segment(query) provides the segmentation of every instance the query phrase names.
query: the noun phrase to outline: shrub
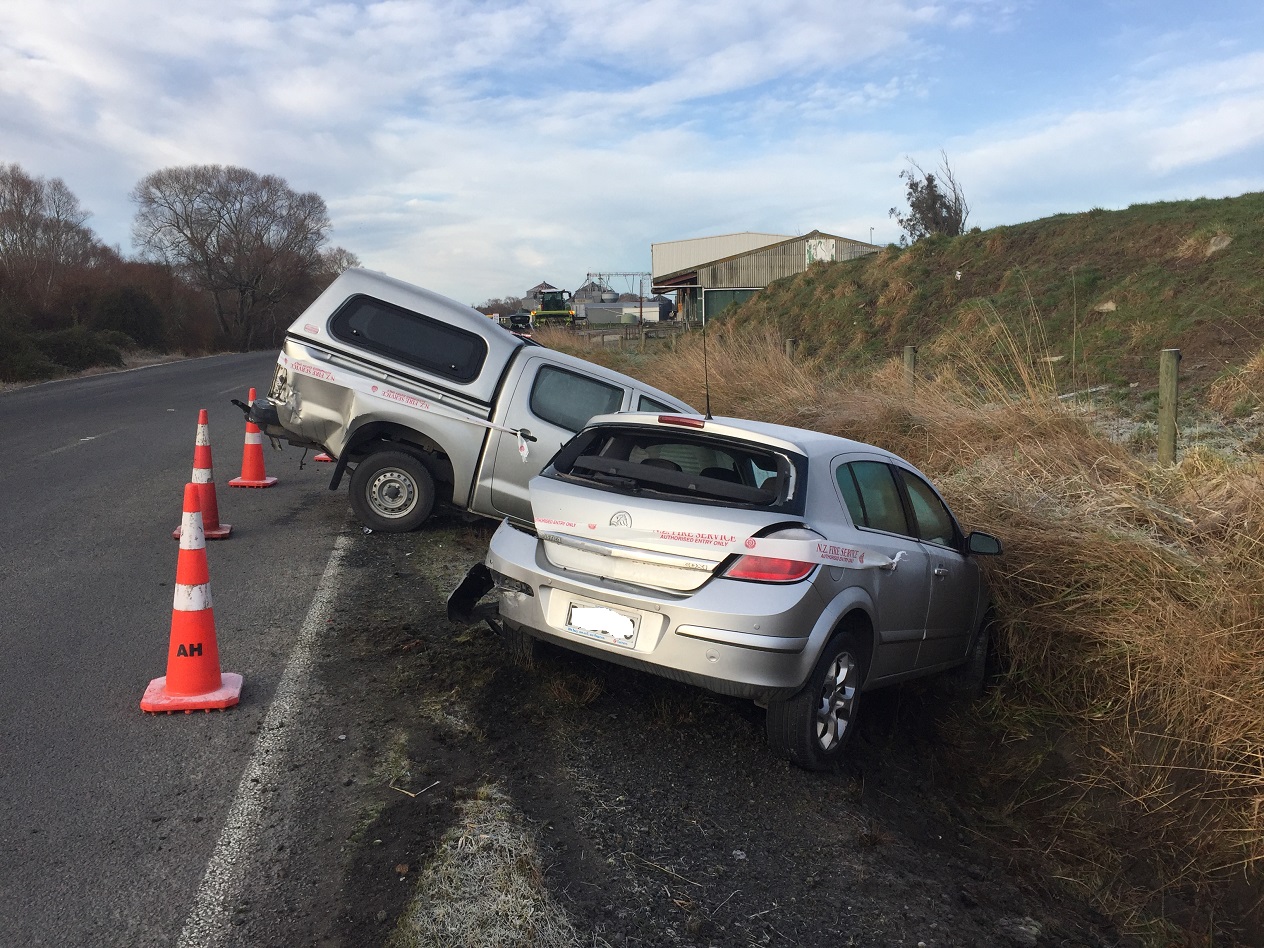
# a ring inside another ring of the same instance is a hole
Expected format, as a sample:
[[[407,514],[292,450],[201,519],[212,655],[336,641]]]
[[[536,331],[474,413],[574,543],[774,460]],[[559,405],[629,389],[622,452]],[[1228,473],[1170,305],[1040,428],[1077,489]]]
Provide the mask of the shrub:
[[[97,300],[91,320],[92,328],[99,330],[110,330],[123,333],[141,347],[161,351],[166,343],[162,312],[148,293],[133,286],[125,286],[105,293]]]
[[[101,339],[99,335],[81,327],[34,335],[31,340],[48,359],[70,371],[80,371],[96,366],[123,366],[122,356],[118,349]]]
[[[63,370],[35,346],[30,336],[13,327],[0,324],[0,382],[25,382],[46,379],[61,374]]]

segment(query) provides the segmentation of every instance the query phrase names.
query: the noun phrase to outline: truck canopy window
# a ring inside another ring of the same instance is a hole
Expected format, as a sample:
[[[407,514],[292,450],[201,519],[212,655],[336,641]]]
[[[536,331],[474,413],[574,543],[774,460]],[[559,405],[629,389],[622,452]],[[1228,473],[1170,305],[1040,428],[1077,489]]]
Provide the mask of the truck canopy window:
[[[348,301],[331,320],[330,329],[335,337],[457,382],[470,382],[478,377],[487,355],[486,342],[477,335],[403,308],[366,296],[357,296]]]

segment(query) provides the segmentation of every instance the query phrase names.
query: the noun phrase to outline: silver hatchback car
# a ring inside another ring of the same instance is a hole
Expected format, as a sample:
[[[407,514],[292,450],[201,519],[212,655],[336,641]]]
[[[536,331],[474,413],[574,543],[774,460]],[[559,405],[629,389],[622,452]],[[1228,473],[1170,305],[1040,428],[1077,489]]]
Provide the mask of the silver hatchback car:
[[[529,485],[535,532],[504,522],[493,537],[481,576],[499,590],[499,622],[515,648],[530,649],[539,638],[593,656],[766,705],[768,741],[776,752],[806,769],[826,769],[836,764],[852,730],[862,691],[956,667],[981,685],[989,647],[990,602],[976,557],[1002,553],[998,538],[980,532],[965,534],[935,488],[911,464],[877,447],[817,432],[744,420],[680,415],[621,414],[594,417]]]

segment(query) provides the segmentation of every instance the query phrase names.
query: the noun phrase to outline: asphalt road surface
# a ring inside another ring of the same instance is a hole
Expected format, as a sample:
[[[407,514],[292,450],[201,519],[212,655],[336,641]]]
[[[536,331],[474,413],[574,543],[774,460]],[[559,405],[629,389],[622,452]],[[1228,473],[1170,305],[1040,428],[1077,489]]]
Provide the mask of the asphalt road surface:
[[[280,484],[267,490],[229,489],[226,482],[239,474],[245,421],[229,400],[270,384],[274,352],[209,358],[27,387],[0,396],[0,946],[216,944],[224,891],[240,885],[253,851],[243,844],[260,809],[242,789],[269,790],[269,772],[258,760],[284,748],[271,739],[302,704],[315,598],[336,573],[338,536],[351,530],[345,494],[326,491],[330,470],[291,446],[278,453],[265,443],[267,468]],[[221,668],[244,675],[241,706],[222,712],[147,716],[138,706],[149,679],[165,674],[177,549],[170,532],[180,523],[183,486],[190,478],[197,414],[208,408],[221,522],[234,525],[230,539],[207,544]]]

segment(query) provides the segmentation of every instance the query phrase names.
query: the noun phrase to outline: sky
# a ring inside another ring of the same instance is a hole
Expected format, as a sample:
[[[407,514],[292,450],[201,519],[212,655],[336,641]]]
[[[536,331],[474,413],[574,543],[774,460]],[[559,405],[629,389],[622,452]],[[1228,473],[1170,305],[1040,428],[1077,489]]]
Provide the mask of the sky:
[[[131,256],[132,188],[159,168],[198,164],[236,165],[284,178],[296,191],[316,191],[329,205],[332,243],[354,252],[365,265],[468,303],[520,295],[542,280],[575,290],[589,272],[649,271],[651,243],[745,231],[798,235],[815,230],[885,244],[901,235],[888,210],[905,204],[900,174],[912,159],[932,171],[946,155],[971,207],[968,225],[985,228],[1087,209],[1264,191],[1264,5],[1257,0],[757,0],[391,0],[352,2],[309,0],[0,0],[0,163],[17,163],[31,176],[62,179],[92,215],[88,223],[102,240]]]

